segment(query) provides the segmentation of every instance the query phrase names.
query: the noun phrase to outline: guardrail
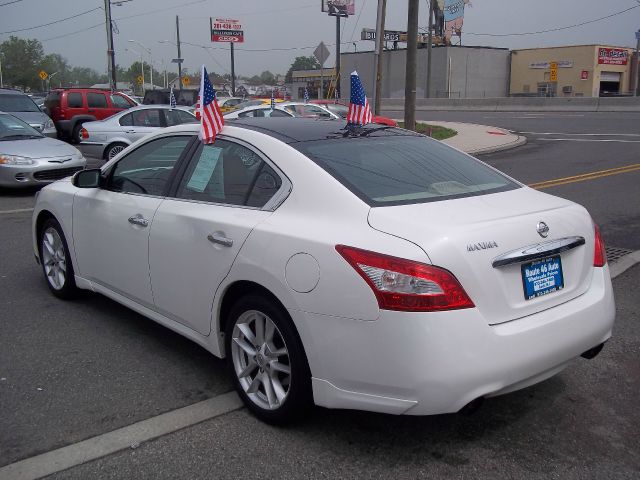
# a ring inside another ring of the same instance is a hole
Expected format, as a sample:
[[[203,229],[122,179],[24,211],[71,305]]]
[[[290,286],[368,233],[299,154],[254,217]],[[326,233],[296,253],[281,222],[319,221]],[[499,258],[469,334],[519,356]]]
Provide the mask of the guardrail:
[[[544,97],[501,97],[497,98],[460,99],[458,98],[450,99],[435,98],[429,99],[416,99],[416,110],[421,111],[453,110],[474,111],[575,111],[600,112],[629,111],[640,111],[640,97],[604,97],[600,98],[570,97],[554,97],[550,98]],[[382,99],[382,110],[404,110],[404,99]]]

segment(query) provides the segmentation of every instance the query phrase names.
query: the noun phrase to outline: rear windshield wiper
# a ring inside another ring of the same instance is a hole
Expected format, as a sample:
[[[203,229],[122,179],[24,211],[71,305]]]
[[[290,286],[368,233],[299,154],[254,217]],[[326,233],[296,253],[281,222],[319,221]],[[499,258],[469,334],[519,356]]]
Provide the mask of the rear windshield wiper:
[[[354,137],[363,137],[367,136],[372,133],[384,130],[395,128],[397,127],[392,126],[381,126],[373,128],[369,128],[367,129],[361,126],[346,126],[344,134],[343,132],[343,137],[353,136]]]

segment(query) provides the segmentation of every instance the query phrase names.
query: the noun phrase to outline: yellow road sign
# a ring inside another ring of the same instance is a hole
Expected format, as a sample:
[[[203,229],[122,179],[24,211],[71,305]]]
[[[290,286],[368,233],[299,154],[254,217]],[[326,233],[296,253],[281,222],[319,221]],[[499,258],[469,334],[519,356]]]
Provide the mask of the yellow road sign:
[[[144,81],[144,79],[142,75],[138,75],[136,78],[136,81],[138,85],[142,85]]]
[[[550,81],[555,82],[557,82],[558,78],[557,74],[558,72],[558,66],[557,62],[550,62]]]
[[[48,73],[46,71],[42,70],[38,73],[38,74],[42,81],[46,80],[48,77]]]
[[[183,85],[187,86],[190,85],[190,77],[186,76],[182,78],[182,81]]]

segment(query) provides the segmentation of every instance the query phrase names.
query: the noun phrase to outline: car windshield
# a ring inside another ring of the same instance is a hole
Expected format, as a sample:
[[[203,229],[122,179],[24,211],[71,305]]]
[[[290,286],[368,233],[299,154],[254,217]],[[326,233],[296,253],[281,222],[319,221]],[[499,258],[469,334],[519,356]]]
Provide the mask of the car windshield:
[[[0,111],[11,112],[38,112],[40,111],[36,104],[28,96],[20,94],[2,94],[0,97]]]
[[[2,114],[0,117],[0,140],[13,140],[18,139],[39,138],[44,136],[33,128],[24,122],[10,115]]]
[[[518,184],[484,164],[435,140],[420,136],[397,135],[391,130],[382,135],[375,133],[370,136],[351,137],[297,143],[291,144],[314,161],[355,194],[371,206],[386,206],[428,202],[500,192],[519,188]]]
[[[325,104],[324,107],[343,118],[346,118],[348,113],[348,107],[344,105],[338,104]]]

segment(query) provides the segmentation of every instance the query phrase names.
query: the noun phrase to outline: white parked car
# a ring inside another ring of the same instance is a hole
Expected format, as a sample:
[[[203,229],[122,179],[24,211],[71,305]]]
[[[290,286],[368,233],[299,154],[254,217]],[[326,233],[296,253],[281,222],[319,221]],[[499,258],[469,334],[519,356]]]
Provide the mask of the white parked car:
[[[139,105],[115,114],[103,120],[83,123],[80,133],[81,142],[78,146],[85,156],[101,158],[109,160],[133,143],[158,129],[188,123],[198,123],[197,119],[189,107],[178,107],[172,108],[168,105]]]
[[[286,117],[307,118],[318,118],[335,120],[339,120],[342,118],[322,106],[300,102],[276,103],[273,110],[270,105],[265,104],[250,106],[240,110],[233,110],[223,115],[226,120],[242,118]]]
[[[454,412],[479,399],[521,389],[558,373],[578,356],[594,357],[611,334],[614,320],[614,301],[603,241],[587,210],[577,204],[529,188],[477,160],[430,138],[392,127],[375,125],[349,131],[343,122],[278,118],[268,122],[251,118],[226,127],[211,146],[197,140],[198,125],[180,125],[151,134],[99,169],[85,171],[41,189],[33,214],[33,247],[52,293],[66,299],[82,288],[99,292],[193,340],[218,357],[227,357],[237,392],[254,414],[269,422],[285,422],[309,411],[309,405],[414,415]]]

